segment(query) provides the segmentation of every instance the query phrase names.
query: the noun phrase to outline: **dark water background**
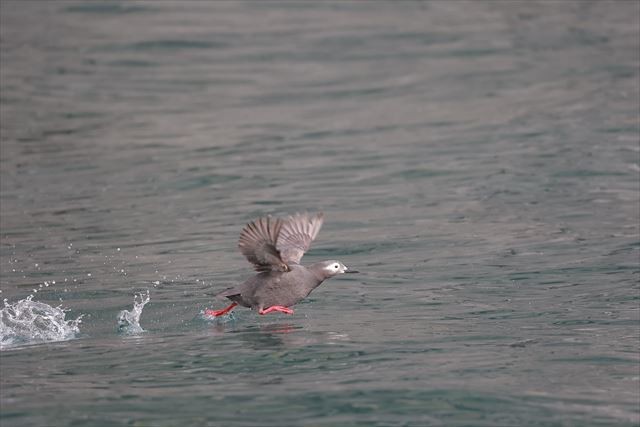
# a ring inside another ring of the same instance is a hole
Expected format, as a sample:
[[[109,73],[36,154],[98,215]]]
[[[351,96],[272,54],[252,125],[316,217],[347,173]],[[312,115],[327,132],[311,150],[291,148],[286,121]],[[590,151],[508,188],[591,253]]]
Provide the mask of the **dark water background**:
[[[2,0],[0,6],[1,124],[0,181],[1,295],[11,305],[33,293],[36,301],[69,308],[68,319],[84,315],[74,340],[8,347],[1,351],[1,426],[587,426],[636,425],[640,422],[639,155],[639,2],[461,2],[71,2]],[[260,215],[290,213],[300,210],[324,210],[326,223],[305,262],[336,258],[363,273],[326,282],[290,317],[278,314],[260,317],[245,309],[228,323],[215,324],[200,317],[203,308],[223,305],[210,296],[252,274],[235,245],[242,225]],[[117,314],[132,307],[134,293],[151,291],[139,323],[147,332],[130,335],[118,333]]]

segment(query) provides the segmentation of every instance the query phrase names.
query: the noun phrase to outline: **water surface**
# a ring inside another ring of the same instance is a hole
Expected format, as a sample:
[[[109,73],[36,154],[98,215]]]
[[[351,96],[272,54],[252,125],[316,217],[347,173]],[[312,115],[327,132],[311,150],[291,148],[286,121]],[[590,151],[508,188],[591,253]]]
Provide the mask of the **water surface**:
[[[1,351],[1,425],[308,426],[631,426],[640,423],[639,249],[640,151],[638,143],[640,12],[638,2],[23,2],[3,0],[1,8],[0,294],[11,306],[33,295],[33,301],[67,309],[65,323],[82,316],[77,332],[51,343],[25,336]],[[250,267],[235,248],[241,226],[259,215],[324,210],[327,222],[304,262],[335,258],[363,273],[329,280],[289,316],[277,314],[261,317],[242,309],[228,322],[209,322],[201,317],[202,309],[222,306],[211,295],[250,276]],[[118,313],[136,309],[133,296],[150,294],[134,334],[119,330]]]

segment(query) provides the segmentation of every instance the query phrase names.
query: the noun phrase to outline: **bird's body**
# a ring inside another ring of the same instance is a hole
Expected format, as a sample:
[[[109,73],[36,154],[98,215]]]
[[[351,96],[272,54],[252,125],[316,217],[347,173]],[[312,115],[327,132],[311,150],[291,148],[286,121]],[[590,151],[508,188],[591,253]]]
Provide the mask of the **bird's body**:
[[[205,314],[211,316],[220,316],[230,311],[238,305],[250,308],[262,314],[277,311],[292,314],[291,307],[306,297],[325,280],[335,275],[347,272],[347,267],[338,261],[323,261],[306,267],[298,263],[319,231],[323,221],[322,213],[311,216],[307,214],[297,214],[283,219],[266,217],[247,224],[240,235],[239,248],[259,273],[239,285],[220,292],[216,297],[226,298],[234,302],[224,310],[207,310]]]

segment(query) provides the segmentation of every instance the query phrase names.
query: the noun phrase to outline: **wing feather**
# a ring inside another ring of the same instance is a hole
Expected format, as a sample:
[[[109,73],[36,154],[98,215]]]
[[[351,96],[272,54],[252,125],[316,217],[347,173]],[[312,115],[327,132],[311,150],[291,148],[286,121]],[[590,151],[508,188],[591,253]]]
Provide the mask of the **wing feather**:
[[[239,239],[238,246],[242,254],[254,265],[254,269],[258,271],[269,271],[274,270],[287,271],[288,267],[282,258],[280,252],[277,248],[277,240],[283,224],[282,219],[269,217],[260,218],[247,224],[243,229]]]
[[[322,213],[311,215],[307,213],[297,213],[288,217],[283,221],[276,243],[276,247],[279,251],[281,259],[287,264],[293,263],[298,264],[300,260],[318,234],[322,226],[324,217]]]

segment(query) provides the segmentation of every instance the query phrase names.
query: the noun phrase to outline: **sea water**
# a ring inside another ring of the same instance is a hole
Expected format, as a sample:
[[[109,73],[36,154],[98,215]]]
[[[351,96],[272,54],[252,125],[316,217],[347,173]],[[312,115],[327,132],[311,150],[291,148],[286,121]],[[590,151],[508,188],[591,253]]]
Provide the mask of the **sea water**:
[[[640,157],[638,122],[640,31],[638,2],[344,1],[326,2],[2,1],[0,7],[0,276],[3,348],[0,354],[0,424],[4,426],[414,426],[637,426],[640,421],[639,253]],[[331,278],[295,308],[294,316],[274,313],[264,316],[237,306],[233,321],[209,321],[201,312],[226,306],[214,294],[255,274],[236,246],[243,225],[262,215],[322,210],[326,222],[302,263],[334,258],[362,273]]]

